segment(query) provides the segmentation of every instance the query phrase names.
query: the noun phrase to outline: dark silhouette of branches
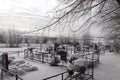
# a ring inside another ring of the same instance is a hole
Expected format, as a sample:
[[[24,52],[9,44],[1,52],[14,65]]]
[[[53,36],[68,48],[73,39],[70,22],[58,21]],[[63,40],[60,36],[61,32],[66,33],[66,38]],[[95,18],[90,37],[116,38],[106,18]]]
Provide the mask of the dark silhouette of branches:
[[[120,18],[118,18],[119,14],[115,14],[118,13],[119,13],[120,5],[120,0],[58,0],[60,3],[54,10],[53,12],[55,12],[52,17],[54,17],[51,20],[52,22],[46,26],[42,28],[28,32],[24,33],[24,34],[38,31],[52,27],[52,26],[58,24],[62,24],[64,25],[62,30],[63,32],[65,28],[68,27],[71,32],[77,32],[81,30],[82,28],[86,28],[82,31],[88,31],[92,26],[92,24],[101,24],[106,25],[105,28],[103,26],[103,29],[107,30],[109,34],[109,32],[116,34],[115,33],[118,35],[118,30],[120,30],[116,28],[120,28],[119,25],[118,27],[120,20],[119,22]],[[81,26],[79,26],[79,28],[75,30],[71,29],[71,22],[72,24],[73,22],[72,26],[73,25],[72,27],[74,27],[74,23],[76,22],[77,22],[81,24]],[[55,30],[57,26],[54,26],[55,27],[54,30]],[[114,26],[111,26],[112,25]]]

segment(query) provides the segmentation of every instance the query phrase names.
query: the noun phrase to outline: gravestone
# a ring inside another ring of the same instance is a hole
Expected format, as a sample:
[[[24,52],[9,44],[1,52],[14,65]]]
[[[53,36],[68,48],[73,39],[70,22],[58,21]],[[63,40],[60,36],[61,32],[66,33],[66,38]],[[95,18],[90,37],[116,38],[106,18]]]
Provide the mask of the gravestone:
[[[9,66],[8,68],[9,65],[8,54],[9,53],[3,53],[2,56],[2,67],[8,70],[9,70]]]

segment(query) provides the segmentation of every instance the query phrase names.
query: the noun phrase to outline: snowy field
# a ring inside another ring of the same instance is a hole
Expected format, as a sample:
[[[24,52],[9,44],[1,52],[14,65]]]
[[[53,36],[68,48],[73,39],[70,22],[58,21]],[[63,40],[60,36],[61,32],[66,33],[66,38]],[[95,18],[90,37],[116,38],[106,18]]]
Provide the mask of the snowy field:
[[[100,64],[95,67],[95,71],[94,75],[95,74],[94,76],[95,80],[120,80],[120,55],[112,53],[106,52],[106,54],[102,55],[101,54],[100,60]],[[30,63],[30,64],[35,66],[39,69],[37,71],[29,72],[28,71],[25,75],[19,76],[25,80],[41,80],[47,77],[49,77],[63,72],[67,70],[66,69],[65,67],[53,67],[46,63],[42,63],[34,62],[27,60],[25,60],[25,62]],[[23,48],[4,48],[2,49],[1,47],[0,51],[2,52],[13,51],[22,51],[25,49]],[[19,59],[23,60],[23,56],[22,58],[23,53],[20,53],[20,54],[19,58],[18,55],[12,54],[10,55],[13,55],[17,57],[17,59]],[[13,80],[13,77],[9,78],[7,76],[5,80]],[[58,80],[59,80],[59,78],[55,79]],[[51,78],[50,80],[52,80]],[[54,78],[53,80],[55,80]]]
[[[59,73],[61,73],[67,70],[66,69],[65,67],[55,67],[48,65],[50,64],[45,63],[33,62],[29,60],[24,60],[27,62],[31,64],[32,65],[36,66],[38,69],[38,71],[35,71],[27,73],[26,74],[21,76],[22,79],[27,80],[41,80],[47,77],[49,77],[55,75]]]
[[[106,54],[101,56],[100,61],[100,65],[99,63],[98,67],[95,68],[95,73],[94,77],[95,75],[95,80],[120,80],[120,55],[112,53],[106,52]]]
[[[18,60],[25,60],[25,63],[30,63],[30,65],[35,66],[39,69],[37,71],[27,72],[23,75],[19,76],[24,80],[41,80],[47,77],[48,77],[61,73],[66,71],[66,68],[64,67],[56,67],[58,66],[55,67],[51,66],[47,63],[35,62],[28,60],[23,59],[23,54],[25,53],[21,52],[23,53],[20,52],[18,57],[18,53],[15,51],[24,51],[25,48],[1,48],[0,50],[1,54],[3,52],[8,52],[9,53],[9,57],[13,56]],[[16,77],[11,77],[7,76],[6,75],[5,80],[14,80],[15,78]],[[14,54],[11,54],[12,53]]]

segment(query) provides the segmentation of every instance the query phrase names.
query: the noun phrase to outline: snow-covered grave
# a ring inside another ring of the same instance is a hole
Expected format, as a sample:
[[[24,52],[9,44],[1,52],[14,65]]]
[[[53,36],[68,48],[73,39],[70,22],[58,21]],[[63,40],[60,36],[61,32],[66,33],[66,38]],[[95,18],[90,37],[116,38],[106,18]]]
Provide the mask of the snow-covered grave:
[[[26,60],[22,57],[24,57],[24,49],[27,49],[25,48],[1,48],[1,53],[8,52],[9,58],[11,61],[14,61],[12,62],[11,62],[9,67],[12,72],[16,73],[24,79],[26,80],[28,74],[29,77],[30,74],[33,75],[35,74],[35,76],[38,75],[37,79],[35,80],[39,79],[42,79],[46,77],[51,76],[55,74],[56,74],[66,71],[66,68],[62,67],[52,67],[48,65],[50,64],[41,64],[35,63],[31,61]],[[45,68],[44,71],[41,72],[41,70],[39,73],[39,70],[43,69],[42,70],[44,69],[42,68]],[[46,71],[49,71],[50,73],[47,72],[48,73],[47,75],[46,73]],[[41,73],[42,76],[39,76],[40,72]],[[43,76],[45,73],[46,75],[44,76]],[[32,78],[28,79],[28,80],[32,80],[30,79]],[[10,78],[14,79],[11,77],[10,77]],[[31,72],[34,71],[36,72]]]
[[[106,51],[105,55],[101,55],[100,60],[100,65],[99,63],[98,67],[95,68],[94,73],[95,80],[120,80],[120,55],[118,54],[107,52]]]
[[[48,77],[61,73],[66,71],[66,68],[65,67],[57,66],[58,67],[54,66],[50,66],[49,64],[43,63],[45,64],[38,62],[34,62],[30,60],[26,60],[23,58],[24,54],[23,52],[25,48],[0,48],[0,52],[2,53],[3,52],[9,52],[9,57],[12,59],[14,59],[15,56],[16,61],[19,61],[20,59],[21,63],[24,63],[25,60],[25,64],[22,64],[21,67],[24,66],[34,66],[38,68],[38,70],[32,71],[30,72],[29,70],[24,72],[24,75],[20,75],[20,77],[24,80],[41,80],[47,77]],[[119,80],[120,78],[119,73],[120,75],[120,55],[116,55],[113,53],[106,52],[106,54],[105,55],[101,55],[100,58],[100,63],[99,65],[95,67],[94,72],[94,76],[95,80]],[[7,74],[3,74],[5,75],[4,79],[5,77],[5,80],[13,80],[16,78],[13,76],[8,76]],[[53,79],[49,79],[52,80],[57,80],[61,78],[59,77],[57,77]],[[19,56],[17,52],[20,51]],[[12,54],[10,53],[15,52],[17,53]],[[19,65],[18,63],[17,65]],[[16,67],[15,65],[14,67]]]
[[[5,53],[8,52],[9,59],[12,61],[14,61],[9,64],[9,70],[13,72],[18,74],[23,80],[34,80],[32,79],[38,80],[42,80],[42,79],[47,77],[50,76],[66,71],[66,68],[64,67],[53,67],[48,64],[45,64],[44,62],[44,64],[36,62],[31,61],[29,60],[25,60],[24,57],[24,49],[27,49],[25,48],[1,48],[0,50],[1,54],[5,52]],[[6,74],[3,75],[5,75],[4,79],[7,80],[12,80],[16,78],[14,76],[10,76]]]

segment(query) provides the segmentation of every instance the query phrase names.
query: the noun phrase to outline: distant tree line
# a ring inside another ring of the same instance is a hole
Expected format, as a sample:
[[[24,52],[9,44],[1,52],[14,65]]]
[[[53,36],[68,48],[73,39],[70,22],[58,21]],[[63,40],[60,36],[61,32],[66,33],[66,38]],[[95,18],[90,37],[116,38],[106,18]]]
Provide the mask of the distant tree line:
[[[62,44],[77,45],[79,44],[77,43],[79,43],[77,39],[73,39],[69,37],[61,37],[63,36],[57,37],[51,37],[43,36],[29,35],[22,35],[21,32],[15,29],[9,29],[6,31],[2,30],[0,33],[0,44],[5,44],[9,47],[19,47],[21,43],[22,44],[27,44],[27,46],[30,46],[30,44],[45,44],[49,42],[50,41],[53,43],[57,43],[62,45]]]

